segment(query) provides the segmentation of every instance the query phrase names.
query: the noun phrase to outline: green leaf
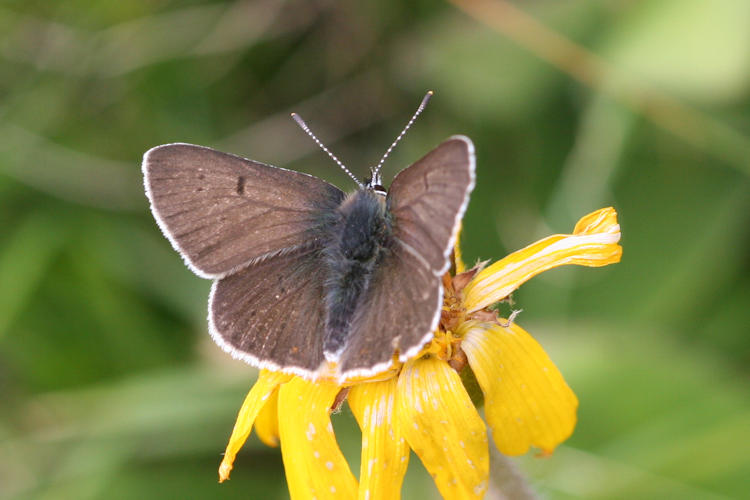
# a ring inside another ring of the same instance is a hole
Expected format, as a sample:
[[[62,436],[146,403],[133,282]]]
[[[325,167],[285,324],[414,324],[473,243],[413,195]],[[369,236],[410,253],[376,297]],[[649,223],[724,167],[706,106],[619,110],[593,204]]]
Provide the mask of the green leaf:
[[[66,228],[53,219],[52,214],[41,212],[29,214],[13,229],[3,241],[0,250],[0,338],[6,335],[19,311],[25,307],[65,241]]]

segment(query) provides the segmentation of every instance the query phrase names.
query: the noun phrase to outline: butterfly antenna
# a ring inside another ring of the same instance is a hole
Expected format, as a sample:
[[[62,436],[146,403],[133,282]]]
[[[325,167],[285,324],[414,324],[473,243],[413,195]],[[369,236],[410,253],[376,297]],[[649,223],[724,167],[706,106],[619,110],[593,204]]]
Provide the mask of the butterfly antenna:
[[[404,128],[387,150],[377,165],[373,170],[373,178],[379,178],[379,171],[387,158],[395,147],[415,121],[424,109],[432,96],[435,93],[431,90],[426,93],[418,108]]]
[[[343,171],[349,175],[360,188],[364,187],[362,183],[357,178],[333,153],[329,151],[327,147],[314,135],[307,125],[299,115],[295,113],[290,114],[295,121],[314,141]]]

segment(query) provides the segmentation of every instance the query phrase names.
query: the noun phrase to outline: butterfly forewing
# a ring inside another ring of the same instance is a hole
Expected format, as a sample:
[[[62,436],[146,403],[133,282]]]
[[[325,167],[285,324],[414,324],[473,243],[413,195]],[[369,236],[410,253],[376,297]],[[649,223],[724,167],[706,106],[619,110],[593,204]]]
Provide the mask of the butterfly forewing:
[[[390,209],[393,217],[394,235],[398,240],[425,260],[438,276],[448,269],[448,258],[460,220],[468,203],[468,197],[474,185],[474,150],[472,142],[464,136],[454,136],[441,144],[421,159],[398,174],[389,188],[388,197]]]
[[[233,355],[261,368],[278,369],[311,377],[324,361],[323,352],[324,322],[325,314],[323,298],[324,271],[320,263],[319,251],[314,249],[299,249],[254,264],[214,283],[209,303],[209,327],[214,340]]]
[[[253,262],[305,246],[316,246],[317,228],[326,224],[325,216],[339,205],[344,196],[338,188],[312,176],[267,165],[204,147],[186,144],[170,144],[154,148],[146,153],[143,164],[146,188],[154,215],[166,235],[194,272],[206,278],[222,277]]]
[[[371,374],[387,367],[395,350],[402,360],[414,356],[430,338],[439,321],[443,297],[441,279],[449,264],[448,259],[460,221],[468,203],[468,197],[474,185],[474,155],[472,142],[466,137],[455,137],[446,141],[424,157],[397,175],[389,189],[388,200],[392,219],[393,239],[378,265],[363,299],[359,305],[352,324],[348,343],[341,357],[341,378]]]

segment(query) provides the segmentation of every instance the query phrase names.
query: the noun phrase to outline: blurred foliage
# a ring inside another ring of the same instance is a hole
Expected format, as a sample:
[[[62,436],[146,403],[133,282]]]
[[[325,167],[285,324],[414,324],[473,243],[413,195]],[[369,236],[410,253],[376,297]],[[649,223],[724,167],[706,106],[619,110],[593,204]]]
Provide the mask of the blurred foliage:
[[[140,156],[153,145],[178,141],[208,145],[265,162],[309,172],[349,188],[351,183],[288,117],[298,111],[334,152],[360,176],[383,153],[428,88],[437,92],[431,104],[385,166],[386,179],[451,134],[468,134],[478,149],[478,183],[464,225],[467,258],[496,258],[549,233],[570,231],[577,217],[610,203],[619,210],[623,234],[624,262],[604,269],[559,269],[534,279],[514,297],[524,312],[518,321],[535,334],[582,400],[576,434],[550,458],[523,457],[519,462],[540,492],[548,498],[739,498],[746,495],[750,464],[743,447],[749,441],[750,283],[750,3],[743,0],[535,0],[511,4],[501,1],[336,2],[327,0],[60,2],[7,0],[0,7],[0,497],[12,499],[105,498],[284,498],[287,494],[280,455],[252,438],[238,459],[231,483],[216,485],[216,469],[236,412],[256,372],[223,354],[206,335],[205,302],[209,284],[190,274],[154,224],[141,188]],[[342,446],[358,471],[358,430],[345,410],[335,421]],[[405,499],[436,492],[415,458],[404,488]]]

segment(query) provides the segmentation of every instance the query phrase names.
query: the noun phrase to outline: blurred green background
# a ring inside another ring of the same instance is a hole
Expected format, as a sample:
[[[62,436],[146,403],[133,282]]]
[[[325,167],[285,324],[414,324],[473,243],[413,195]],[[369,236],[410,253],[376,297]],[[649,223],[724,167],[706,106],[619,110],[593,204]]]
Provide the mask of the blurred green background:
[[[253,436],[239,457],[230,482],[218,486],[216,470],[238,409],[255,376],[254,370],[224,354],[206,334],[205,303],[210,283],[191,274],[160,233],[149,212],[140,174],[141,154],[154,145],[178,141],[200,144],[317,175],[350,190],[353,184],[288,117],[295,110],[353,171],[363,177],[405,123],[428,88],[436,96],[385,166],[385,180],[451,134],[470,135],[477,148],[478,181],[464,225],[467,260],[498,258],[547,234],[569,232],[580,215],[613,204],[621,215],[623,262],[603,269],[560,268],[533,279],[514,296],[524,311],[518,321],[543,344],[581,400],[577,432],[549,458],[525,457],[517,461],[539,493],[548,498],[742,498],[750,492],[750,369],[750,3],[745,0],[579,0],[407,2],[139,0],[123,2],[7,0],[0,4],[0,495],[1,499],[286,498],[280,451],[264,447]],[[346,410],[334,420],[340,442],[358,471],[358,430]],[[405,499],[436,494],[430,480],[414,458],[404,489]]]

